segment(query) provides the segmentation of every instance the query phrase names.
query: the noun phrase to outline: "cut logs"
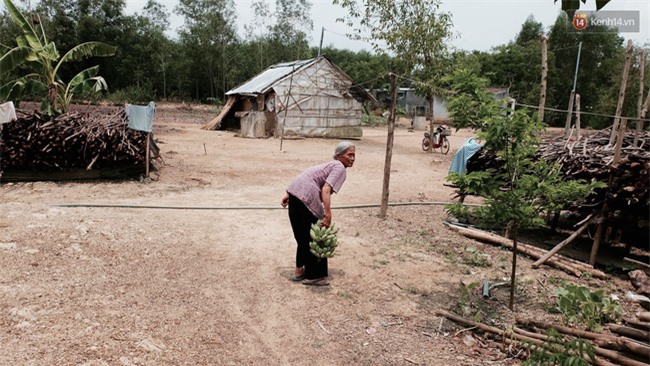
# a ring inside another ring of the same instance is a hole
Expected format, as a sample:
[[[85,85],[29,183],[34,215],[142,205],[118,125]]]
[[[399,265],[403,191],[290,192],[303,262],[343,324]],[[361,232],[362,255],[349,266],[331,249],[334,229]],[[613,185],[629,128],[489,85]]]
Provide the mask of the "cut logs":
[[[147,133],[129,129],[127,114],[122,110],[112,114],[84,114],[76,112],[66,114],[53,118],[38,112],[26,113],[19,111],[19,117],[16,121],[5,124],[2,133],[1,155],[3,159],[0,163],[4,172],[38,171],[53,172],[81,169],[91,170],[135,166],[145,166]],[[154,142],[151,147],[153,158],[157,157],[157,147]]]

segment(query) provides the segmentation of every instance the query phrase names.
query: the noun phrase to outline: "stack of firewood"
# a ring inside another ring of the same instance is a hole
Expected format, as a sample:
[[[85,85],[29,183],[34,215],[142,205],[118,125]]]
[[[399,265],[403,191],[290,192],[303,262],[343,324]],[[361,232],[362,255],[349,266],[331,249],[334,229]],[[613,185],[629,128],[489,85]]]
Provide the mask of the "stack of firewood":
[[[80,168],[90,170],[121,166],[144,165],[147,133],[127,128],[128,119],[124,110],[113,114],[83,114],[76,112],[65,114],[55,118],[36,112],[28,114],[20,113],[17,121],[3,125],[1,146],[2,168],[5,172],[26,170],[35,171],[57,171]]]
[[[596,206],[600,207],[603,203],[607,202],[609,213],[615,213],[619,210],[630,216],[647,217],[648,208],[650,201],[649,195],[650,175],[650,132],[645,132],[640,136],[638,147],[633,147],[634,132],[627,133],[624,137],[619,160],[615,162],[615,147],[608,144],[612,129],[605,129],[592,134],[585,134],[576,139],[568,139],[561,137],[544,139],[537,154],[538,158],[546,161],[558,163],[562,172],[567,180],[582,179],[586,181],[599,181],[608,184],[608,188],[598,190],[595,194],[590,196],[583,205],[588,211],[592,211]],[[500,169],[503,163],[484,148],[468,161],[467,168],[468,172],[483,170],[490,168]]]
[[[650,171],[650,132],[645,132],[640,138],[640,147],[633,147],[634,132],[627,133],[624,138],[619,161],[615,163],[615,147],[608,144],[611,130],[600,130],[592,135],[582,136],[575,140],[567,140],[563,138],[547,141],[541,146],[537,156],[544,160],[558,163],[567,179],[583,179],[587,181],[595,180],[608,183],[609,187],[588,198],[586,204],[603,202],[606,193],[609,210],[623,209],[627,211],[637,211],[647,214]]]
[[[477,330],[498,336],[504,343],[522,346],[531,344],[541,347],[545,347],[547,342],[553,341],[545,333],[548,329],[553,329],[563,335],[566,342],[573,337],[579,337],[590,342],[594,346],[596,361],[590,363],[596,365],[608,365],[641,366],[648,365],[650,361],[650,312],[637,314],[637,320],[626,320],[626,326],[611,324],[607,327],[610,332],[604,333],[596,333],[536,320],[516,319],[517,324],[505,330],[473,321],[439,309],[436,314]]]

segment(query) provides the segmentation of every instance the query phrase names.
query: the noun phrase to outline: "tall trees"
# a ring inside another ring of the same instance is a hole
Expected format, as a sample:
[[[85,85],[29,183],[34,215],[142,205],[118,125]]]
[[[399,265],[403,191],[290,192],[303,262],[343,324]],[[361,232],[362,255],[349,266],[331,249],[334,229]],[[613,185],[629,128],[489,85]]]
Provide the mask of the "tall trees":
[[[180,38],[184,52],[191,59],[190,72],[192,82],[194,86],[194,95],[196,99],[220,97],[226,91],[224,68],[231,61],[230,50],[236,38],[236,34],[234,22],[234,2],[230,0],[180,0],[179,4],[175,10],[185,18],[183,27],[180,33]]]
[[[573,83],[576,65],[578,46],[582,41],[582,47],[580,61],[578,68],[576,90],[581,96],[581,107],[582,111],[612,115],[615,109],[624,53],[623,40],[616,31],[599,25],[592,25],[589,33],[571,32],[570,20],[564,14],[560,14],[551,28],[549,34],[549,54],[553,54],[554,61],[553,65],[549,65],[549,89],[547,101],[547,106],[560,109],[566,109]],[[601,117],[591,117],[585,116],[586,123],[597,128],[605,127],[612,123],[609,119]],[[548,120],[551,125],[562,125],[563,116],[553,112]],[[634,111],[634,105],[630,102],[630,106]]]

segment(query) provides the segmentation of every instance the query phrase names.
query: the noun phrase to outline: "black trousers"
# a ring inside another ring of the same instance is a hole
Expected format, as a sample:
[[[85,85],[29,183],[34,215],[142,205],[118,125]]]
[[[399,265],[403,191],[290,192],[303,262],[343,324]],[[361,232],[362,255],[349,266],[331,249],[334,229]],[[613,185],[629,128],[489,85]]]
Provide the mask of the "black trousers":
[[[304,204],[304,203],[294,196],[289,195],[289,203],[288,212],[295,239],[297,243],[296,264],[296,268],[305,266],[305,279],[316,279],[328,276],[328,269],[327,258],[319,258],[313,255],[310,251],[309,244],[311,241],[310,233],[311,225],[319,221]]]

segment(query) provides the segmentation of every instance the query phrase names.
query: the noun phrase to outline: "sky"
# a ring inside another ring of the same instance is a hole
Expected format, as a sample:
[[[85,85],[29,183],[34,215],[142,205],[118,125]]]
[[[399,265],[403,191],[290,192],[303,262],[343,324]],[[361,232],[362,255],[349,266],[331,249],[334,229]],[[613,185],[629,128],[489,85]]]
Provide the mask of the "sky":
[[[454,37],[451,42],[456,48],[469,51],[475,50],[488,51],[493,47],[507,43],[515,38],[525,20],[531,15],[547,29],[553,24],[561,9],[561,0],[556,3],[552,0],[443,0],[441,10],[452,14]],[[338,5],[333,5],[331,0],[312,0],[312,11],[313,29],[308,35],[311,46],[318,46],[323,28],[323,46],[333,46],[340,49],[348,49],[354,51],[371,50],[371,44],[348,39],[345,34],[351,32],[344,24],[336,22],[336,18],[343,18],[347,12]],[[626,40],[630,39],[638,44],[650,45],[650,0],[612,0],[602,9],[608,11],[631,10],[639,12],[639,32],[620,33]],[[237,14],[236,24],[240,35],[244,36],[244,26],[252,23],[253,15],[250,9],[253,0],[234,0]],[[179,0],[158,0],[171,13],[169,35],[175,37],[177,31],[183,24],[183,20],[180,16],[173,14]],[[140,13],[148,0],[126,0],[125,14]],[[595,0],[587,0],[580,10],[595,10]],[[275,0],[266,0],[273,5]],[[33,4],[39,0],[32,0]]]
[[[551,27],[561,10],[561,0],[554,4],[552,0],[448,0],[442,2],[442,10],[451,13],[454,26],[454,39],[450,42],[457,48],[469,51],[473,50],[488,51],[495,46],[505,44],[514,39],[528,16],[532,14],[546,28]],[[332,45],[337,48],[358,51],[363,49],[371,50],[371,44],[361,41],[350,40],[344,35],[350,31],[344,24],[337,23],[336,19],[346,15],[346,11],[339,6],[333,5],[331,0],[312,0],[312,10],[313,30],[310,35],[310,45],[318,47],[322,28],[325,28],[323,46]],[[622,10],[634,10],[640,12],[640,31],[635,33],[620,33],[626,40],[630,39],[639,44],[650,44],[650,0],[613,0],[602,9],[611,11]],[[251,23],[253,16],[250,10],[252,0],[235,0],[237,15],[236,23],[240,34],[244,35],[244,25]],[[131,14],[141,11],[147,0],[127,0],[126,14]],[[169,34],[173,36],[183,22],[182,18],[172,14]],[[172,13],[179,0],[158,0]],[[587,3],[582,5],[581,10],[595,10],[595,0],[587,0]],[[275,0],[267,0],[273,4]]]

